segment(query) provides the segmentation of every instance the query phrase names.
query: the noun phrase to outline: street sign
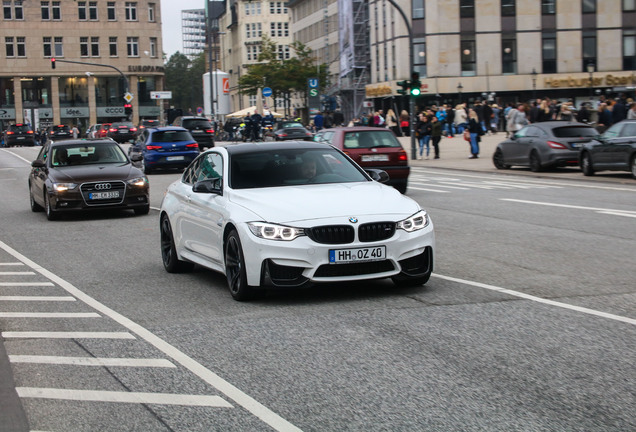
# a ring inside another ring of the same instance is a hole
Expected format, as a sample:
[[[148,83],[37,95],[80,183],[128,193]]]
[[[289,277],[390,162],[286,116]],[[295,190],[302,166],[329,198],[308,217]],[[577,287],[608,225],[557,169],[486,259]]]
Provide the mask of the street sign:
[[[318,95],[318,89],[314,88],[310,88],[309,92],[309,96],[312,97],[317,97]]]
[[[172,99],[172,92],[170,91],[151,91],[150,94],[150,98],[153,99]]]
[[[202,115],[203,111],[203,108],[201,107],[197,107],[196,111],[197,113],[197,115]]]
[[[308,108],[309,108],[311,114],[312,110],[317,112],[320,108],[320,100],[319,79],[315,77],[307,79]]]
[[[129,92],[126,92],[123,98],[128,103],[129,103],[133,100],[134,96]]]
[[[262,93],[263,97],[268,97],[272,96],[272,89],[268,87],[266,87],[262,89]]]
[[[319,82],[318,78],[309,78],[308,81],[308,87],[311,88],[318,88],[319,86]]]

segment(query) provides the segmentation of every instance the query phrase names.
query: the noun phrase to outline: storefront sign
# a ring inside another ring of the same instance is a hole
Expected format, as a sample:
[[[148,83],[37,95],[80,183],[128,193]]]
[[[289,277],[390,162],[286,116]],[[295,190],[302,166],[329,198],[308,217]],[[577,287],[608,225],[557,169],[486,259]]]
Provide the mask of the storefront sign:
[[[51,108],[39,108],[39,118],[42,119],[52,119],[53,117],[53,109]]]
[[[96,112],[97,110],[97,117],[114,117],[125,116],[125,110],[123,106],[122,104],[122,106],[108,107],[97,107]]]
[[[387,96],[391,96],[393,93],[393,88],[387,85],[382,85],[380,86],[372,86],[374,87],[368,86],[366,88],[366,97],[371,98],[376,97]]]
[[[16,117],[15,113],[15,109],[7,108],[0,108],[0,119],[3,120],[8,120],[15,119]]]
[[[159,72],[163,73],[164,71],[164,67],[162,66],[146,65],[129,65],[128,68],[128,72]]]
[[[139,116],[142,117],[157,117],[160,115],[161,111],[160,107],[156,106],[139,106]]]
[[[623,86],[636,83],[636,75],[632,73],[631,75],[613,76],[615,75],[608,74],[604,76],[593,76],[592,87],[615,86]],[[569,76],[566,78],[545,78],[544,82],[545,88],[565,88],[586,87],[590,87],[590,78],[588,77],[581,78],[581,77],[574,78],[574,77]]]
[[[62,107],[60,110],[60,118],[89,118],[89,107]]]

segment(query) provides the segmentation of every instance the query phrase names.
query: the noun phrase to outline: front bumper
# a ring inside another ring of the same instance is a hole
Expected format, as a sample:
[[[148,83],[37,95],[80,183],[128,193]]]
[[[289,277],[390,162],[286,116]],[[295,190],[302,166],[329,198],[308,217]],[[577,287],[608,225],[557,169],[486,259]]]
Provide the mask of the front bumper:
[[[81,192],[79,187],[71,191],[59,192],[49,192],[49,198],[53,210],[61,212],[74,211],[84,211],[118,209],[128,209],[143,208],[149,206],[149,188],[140,189],[126,188],[124,196],[114,200],[108,200],[91,202],[87,199],[86,194]]]

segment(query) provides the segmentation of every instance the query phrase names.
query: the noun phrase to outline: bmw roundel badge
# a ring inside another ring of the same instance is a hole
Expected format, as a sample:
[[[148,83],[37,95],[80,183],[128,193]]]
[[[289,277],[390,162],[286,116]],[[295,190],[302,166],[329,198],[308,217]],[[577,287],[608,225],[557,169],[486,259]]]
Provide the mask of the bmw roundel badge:
[[[359,220],[355,217],[349,217],[349,221],[352,223],[357,223],[358,221]]]

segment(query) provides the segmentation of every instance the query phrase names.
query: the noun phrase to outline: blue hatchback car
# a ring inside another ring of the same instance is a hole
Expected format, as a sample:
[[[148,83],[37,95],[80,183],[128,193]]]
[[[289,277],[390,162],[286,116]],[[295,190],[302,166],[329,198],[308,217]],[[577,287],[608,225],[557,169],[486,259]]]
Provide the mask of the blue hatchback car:
[[[188,166],[200,153],[198,145],[187,129],[180,127],[158,127],[156,128],[147,128],[142,131],[134,143],[129,149],[129,154],[136,153],[140,153],[143,157],[141,164],[146,174],[158,169],[182,169]]]

